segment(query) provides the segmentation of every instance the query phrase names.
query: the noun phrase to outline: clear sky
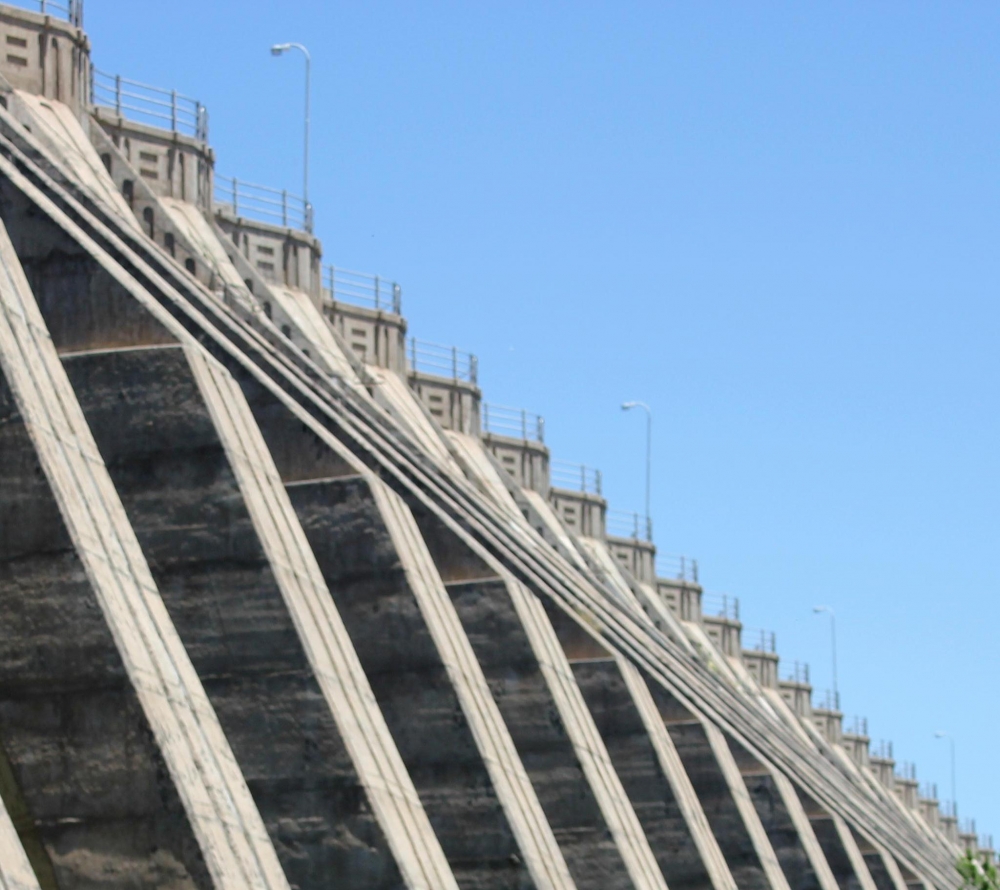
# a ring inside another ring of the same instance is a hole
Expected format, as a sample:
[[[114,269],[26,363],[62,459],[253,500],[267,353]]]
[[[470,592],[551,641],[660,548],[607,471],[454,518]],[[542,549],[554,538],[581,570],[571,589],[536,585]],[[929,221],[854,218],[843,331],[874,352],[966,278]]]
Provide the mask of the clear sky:
[[[896,754],[950,797],[947,745],[932,734],[945,729],[957,740],[959,815],[977,817],[980,831],[1000,831],[1000,783],[996,752],[1000,566],[998,230],[1000,226],[1000,5],[984,2],[570,2],[388,3],[174,1],[138,4],[85,0],[97,67],[196,96],[209,107],[218,172],[297,191],[301,182],[302,60],[268,55],[273,41],[302,41],[313,54],[313,203],[327,261],[400,281],[411,333],[478,353],[486,399],[541,412],[554,456],[601,467],[612,507],[642,510],[644,419],[618,409],[623,399],[645,399],[654,411],[653,510],[658,547],[698,558],[706,590],[739,596],[746,626],[775,630],[782,659],[809,661],[818,690],[831,685],[829,620],[811,609],[825,603],[836,610],[844,712],[867,716],[872,737],[894,741]]]

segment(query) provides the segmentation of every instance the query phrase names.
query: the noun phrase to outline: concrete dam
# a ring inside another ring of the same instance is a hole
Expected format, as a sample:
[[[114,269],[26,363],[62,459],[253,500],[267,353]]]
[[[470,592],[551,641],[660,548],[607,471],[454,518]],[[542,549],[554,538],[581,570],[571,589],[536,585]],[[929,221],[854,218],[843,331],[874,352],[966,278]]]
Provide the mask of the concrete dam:
[[[691,560],[658,558],[648,527],[608,509],[596,471],[551,460],[538,417],[483,402],[474,356],[410,338],[398,285],[324,265],[307,202],[289,194],[217,176],[205,109],[196,101],[94,69],[79,2],[0,6],[0,714],[0,887],[4,890],[291,890],[625,890],[945,890],[958,884],[953,862],[967,848],[994,854],[884,749],[872,749],[863,723],[845,728],[837,699],[813,703],[807,671],[781,672],[773,638],[743,639],[737,603],[708,599]]]

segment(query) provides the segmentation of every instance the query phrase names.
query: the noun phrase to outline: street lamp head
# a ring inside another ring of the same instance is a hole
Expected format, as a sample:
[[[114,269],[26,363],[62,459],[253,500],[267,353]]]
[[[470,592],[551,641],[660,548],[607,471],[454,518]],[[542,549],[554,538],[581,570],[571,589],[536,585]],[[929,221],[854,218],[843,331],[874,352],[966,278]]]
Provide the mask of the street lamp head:
[[[633,401],[629,401],[622,404],[621,406],[622,410],[626,411],[631,409],[637,406],[637,403]]]
[[[942,738],[949,737],[948,733],[944,731],[937,731],[933,734],[935,738]]]
[[[271,54],[274,56],[279,56],[290,49],[291,49],[291,45],[288,43],[281,44],[276,44],[271,46]]]
[[[813,613],[828,613],[833,614],[833,609],[828,606],[813,606]]]

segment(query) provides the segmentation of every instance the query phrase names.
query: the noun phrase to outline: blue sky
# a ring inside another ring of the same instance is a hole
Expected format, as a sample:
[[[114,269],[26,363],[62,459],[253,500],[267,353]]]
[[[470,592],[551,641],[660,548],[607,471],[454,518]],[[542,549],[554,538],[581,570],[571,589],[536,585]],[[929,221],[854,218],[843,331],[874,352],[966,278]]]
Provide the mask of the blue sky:
[[[809,661],[817,688],[831,685],[828,622],[811,611],[820,602],[837,610],[841,698],[847,715],[867,715],[873,739],[893,739],[897,756],[949,797],[947,746],[932,734],[945,729],[957,738],[959,814],[977,817],[980,831],[1000,830],[1000,791],[994,744],[999,613],[998,308],[1000,7],[983,2],[651,3],[208,3],[132,4],[87,0],[86,21],[98,68],[198,96],[209,108],[219,173],[297,191],[301,180],[302,63],[298,57],[270,58],[271,42],[306,42],[314,58],[312,196],[327,261],[397,279],[413,334],[475,351],[487,400],[543,413],[554,456],[601,467],[612,507],[642,510],[644,421],[618,408],[623,399],[645,399],[654,410],[653,512],[659,549],[698,557],[706,590],[740,596],[746,626],[775,630],[782,659]]]

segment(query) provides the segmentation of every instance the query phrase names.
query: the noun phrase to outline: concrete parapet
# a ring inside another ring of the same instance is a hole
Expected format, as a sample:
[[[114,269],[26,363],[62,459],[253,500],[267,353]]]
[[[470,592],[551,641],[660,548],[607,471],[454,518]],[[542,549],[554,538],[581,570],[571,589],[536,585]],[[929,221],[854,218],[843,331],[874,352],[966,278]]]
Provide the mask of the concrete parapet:
[[[849,730],[842,732],[840,743],[856,765],[864,770],[870,768],[870,738],[867,731],[867,720],[861,720],[856,719]]]
[[[549,499],[556,514],[572,533],[601,540],[606,538],[605,525],[607,502],[601,495],[588,492],[556,487],[552,486],[549,492]]]
[[[318,307],[321,303],[321,266],[322,246],[318,238],[303,230],[279,226],[242,216],[233,215],[228,206],[215,207],[214,219],[243,256],[267,283],[301,290],[309,296]]]
[[[608,535],[606,540],[608,548],[621,566],[640,582],[652,584],[656,581],[654,568],[656,548],[652,541],[642,539],[638,537],[623,537]]]
[[[110,109],[98,105],[92,111],[92,119],[108,136],[126,159],[135,169],[146,186],[159,197],[172,198],[194,204],[205,212],[212,207],[213,174],[215,158],[211,146],[197,138],[174,131],[137,122],[116,113]],[[125,184],[123,190],[126,200],[132,203],[134,186]],[[110,159],[106,153],[102,153],[102,159],[110,170]]]
[[[924,788],[918,796],[918,809],[920,814],[926,823],[934,830],[939,830],[941,826],[939,821],[941,816],[936,786],[932,785]]]
[[[392,312],[352,304],[327,298],[328,291],[324,291],[322,312],[359,360],[404,376],[406,372],[405,343],[407,324],[405,318]]]
[[[919,812],[919,784],[912,764],[903,764],[902,769],[898,770],[894,778],[894,784],[893,791],[905,807],[914,812]]]
[[[77,116],[83,117],[90,99],[90,42],[83,30],[73,21],[63,20],[56,16],[38,13],[7,5],[0,5],[0,34],[3,40],[3,51],[0,55],[0,75],[15,89],[62,102],[73,110]]]
[[[942,812],[939,819],[940,828],[942,832],[948,840],[957,845],[959,842],[958,817],[952,813],[946,812]]]
[[[486,431],[482,435],[483,446],[511,476],[520,487],[532,490],[548,498],[550,487],[549,463],[550,455],[549,449],[540,441],[510,437]]]
[[[811,701],[812,687],[810,682],[808,665],[795,662],[788,677],[779,680],[778,687],[781,697],[796,715],[803,719],[811,720],[812,714],[812,705]]]
[[[740,637],[746,643],[752,644],[753,648],[743,648],[741,654],[743,662],[747,670],[759,685],[767,689],[778,690],[778,670],[779,658],[776,652],[774,633],[765,631],[749,631],[744,629]]]
[[[881,785],[891,792],[895,789],[895,767],[896,761],[894,760],[892,744],[882,742],[875,751],[870,751],[869,762],[869,767],[872,773]]]
[[[832,744],[840,744],[843,736],[842,724],[843,720],[843,715],[838,706],[838,696],[828,692],[820,705],[813,706],[811,717],[814,727]]]
[[[742,651],[741,634],[742,630],[738,598],[716,594],[705,594],[702,598],[702,623],[707,634],[719,651],[730,657],[739,658]]]
[[[695,581],[678,578],[667,578],[657,577],[656,582],[656,590],[673,613],[682,621],[698,622],[702,620],[701,602],[704,589]]]

